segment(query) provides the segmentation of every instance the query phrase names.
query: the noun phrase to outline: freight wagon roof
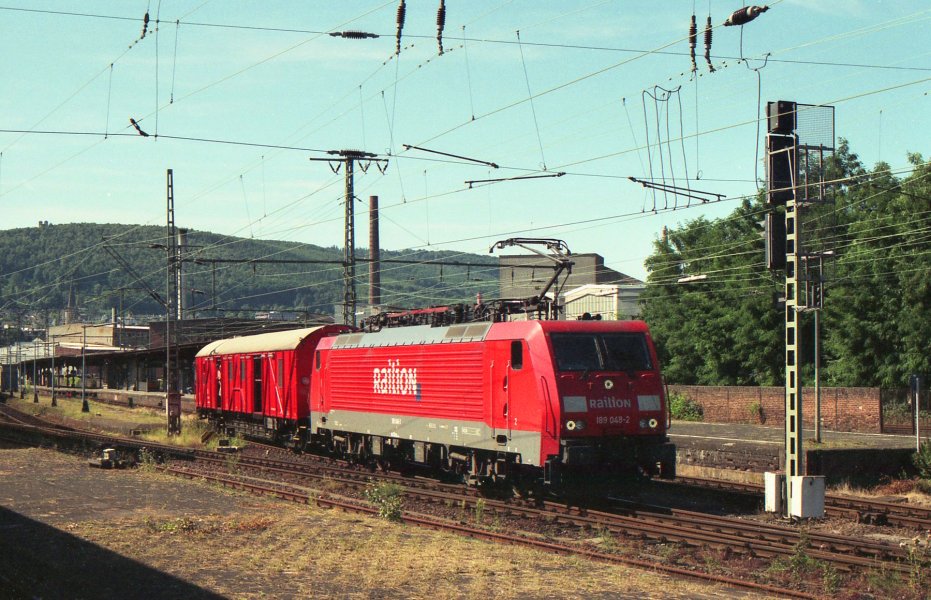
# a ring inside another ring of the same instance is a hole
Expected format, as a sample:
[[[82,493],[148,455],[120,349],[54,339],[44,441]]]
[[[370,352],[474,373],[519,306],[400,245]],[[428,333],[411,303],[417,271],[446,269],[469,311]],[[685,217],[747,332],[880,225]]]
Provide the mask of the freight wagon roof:
[[[304,339],[316,331],[321,330],[323,326],[282,331],[223,339],[210,343],[197,353],[195,357],[200,357],[221,354],[230,354],[292,350],[298,347]]]

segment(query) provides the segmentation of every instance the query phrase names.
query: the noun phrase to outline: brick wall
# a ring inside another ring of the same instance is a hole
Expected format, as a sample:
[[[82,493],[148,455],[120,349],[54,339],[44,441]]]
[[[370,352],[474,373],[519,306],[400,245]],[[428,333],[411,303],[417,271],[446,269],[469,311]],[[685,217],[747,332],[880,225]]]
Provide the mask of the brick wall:
[[[783,423],[785,419],[785,392],[783,387],[690,386],[669,385],[670,392],[681,393],[703,406],[704,421],[724,423],[760,423],[775,425]],[[822,401],[821,406],[822,427],[830,430],[875,433],[880,433],[880,388],[821,388]],[[805,388],[802,393],[803,403],[803,415],[805,427],[814,427],[815,401],[813,388]]]

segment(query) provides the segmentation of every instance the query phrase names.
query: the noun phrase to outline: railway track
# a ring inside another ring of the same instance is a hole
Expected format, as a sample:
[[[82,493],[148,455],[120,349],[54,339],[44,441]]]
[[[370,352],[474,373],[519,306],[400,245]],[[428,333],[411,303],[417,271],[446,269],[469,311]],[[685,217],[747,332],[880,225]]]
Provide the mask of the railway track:
[[[348,486],[359,490],[371,486],[373,482],[390,482],[404,486],[406,498],[439,506],[461,506],[473,510],[481,503],[483,511],[492,511],[503,516],[538,519],[582,531],[606,531],[612,534],[657,543],[680,543],[695,547],[707,547],[767,558],[792,557],[803,543],[809,555],[849,572],[865,568],[880,568],[907,573],[907,552],[896,544],[851,538],[814,532],[801,533],[798,529],[768,524],[755,520],[716,516],[698,512],[652,507],[614,500],[619,507],[613,511],[587,509],[549,501],[538,507],[519,501],[489,499],[470,494],[464,497],[461,487],[414,480],[390,474],[364,473],[337,467],[317,467],[274,460],[240,457],[236,463],[236,469],[253,468],[261,472],[286,478],[289,485],[302,478]],[[228,459],[219,457],[198,457],[198,462],[210,463],[222,470],[228,467]]]
[[[931,509],[913,505],[827,494],[825,498],[825,511],[828,516],[845,517],[863,523],[880,525],[884,524],[921,531],[931,531]],[[762,498],[764,486],[750,483],[734,482],[694,477],[680,477],[675,480],[687,485],[740,493]]]
[[[442,514],[443,507],[485,511],[499,516],[517,531],[527,522],[547,523],[557,535],[530,536],[466,526],[454,517],[440,518],[412,512],[402,515],[406,522],[488,539],[541,547],[550,551],[568,553],[658,570],[797,597],[813,597],[806,593],[774,588],[751,581],[711,575],[687,568],[619,557],[582,541],[594,532],[647,544],[677,544],[691,548],[709,548],[750,557],[790,559],[800,553],[850,573],[871,569],[907,575],[914,566],[906,563],[907,555],[899,545],[798,530],[748,519],[738,519],[611,499],[611,507],[600,511],[559,502],[533,502],[485,498],[458,485],[360,469],[333,459],[316,458],[308,462],[242,454],[234,458],[211,451],[189,450],[159,444],[51,427],[35,418],[32,423],[21,422],[15,413],[0,405],[0,415],[9,422],[0,429],[16,428],[60,439],[80,440],[85,448],[90,444],[145,449],[170,459],[183,459],[184,466],[171,465],[165,469],[172,474],[212,480],[226,485],[301,502],[313,501],[346,509],[359,506],[359,512],[370,513],[376,510],[362,499],[365,489],[380,481],[403,485],[405,498]],[[327,481],[326,490],[338,484],[350,497],[337,497],[331,493],[308,492],[308,481]],[[552,542],[566,532],[574,535],[575,542]],[[233,464],[238,474],[221,473]],[[242,474],[246,469],[256,471],[261,477]],[[251,455],[263,448],[252,448]],[[206,470],[194,465],[211,466]],[[744,487],[744,494],[754,491]],[[272,447],[264,450],[271,456]]]
[[[503,533],[410,511],[403,511],[399,516],[399,520],[404,523],[458,534],[477,539],[528,547],[559,554],[581,556],[607,563],[618,564],[694,579],[794,598],[818,598],[816,594],[711,574],[680,567],[666,565],[622,556],[608,552],[581,547],[577,544],[535,538],[513,533]],[[314,494],[295,486],[252,482],[214,473],[206,473],[166,466],[166,472],[192,479],[201,479],[233,489],[271,496],[303,504],[311,504],[371,515],[377,515],[377,509],[359,502]]]

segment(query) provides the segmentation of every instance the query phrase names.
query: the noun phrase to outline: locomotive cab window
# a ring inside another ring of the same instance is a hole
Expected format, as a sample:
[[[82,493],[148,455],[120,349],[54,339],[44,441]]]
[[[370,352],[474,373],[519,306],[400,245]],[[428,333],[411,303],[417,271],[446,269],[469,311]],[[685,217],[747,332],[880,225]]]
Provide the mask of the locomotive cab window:
[[[606,369],[617,371],[643,371],[652,369],[652,366],[644,335],[637,333],[616,333],[600,336],[605,348]]]
[[[511,369],[518,370],[522,369],[523,363],[523,346],[521,340],[511,341]]]
[[[638,333],[607,333],[605,334],[555,334],[551,336],[557,366],[560,371],[615,371],[634,372],[651,370],[652,366],[644,334]]]

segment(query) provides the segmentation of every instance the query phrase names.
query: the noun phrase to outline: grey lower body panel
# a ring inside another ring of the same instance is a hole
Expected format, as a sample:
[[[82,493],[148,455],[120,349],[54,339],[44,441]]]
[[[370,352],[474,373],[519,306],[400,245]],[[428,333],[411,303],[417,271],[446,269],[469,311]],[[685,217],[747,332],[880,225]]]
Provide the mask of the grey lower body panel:
[[[520,455],[522,464],[541,467],[541,436],[540,432],[498,429],[494,429],[481,422],[384,414],[365,413],[350,411],[335,410],[327,413],[313,412],[311,416],[312,433],[316,434],[323,430],[355,433],[404,440],[426,442],[475,450],[482,450]]]

